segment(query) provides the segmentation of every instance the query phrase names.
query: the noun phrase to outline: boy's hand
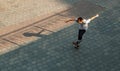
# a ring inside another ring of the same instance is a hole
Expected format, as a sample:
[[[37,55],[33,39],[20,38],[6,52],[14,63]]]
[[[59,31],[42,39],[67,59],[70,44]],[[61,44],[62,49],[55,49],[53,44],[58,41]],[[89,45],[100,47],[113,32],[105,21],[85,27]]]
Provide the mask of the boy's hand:
[[[75,21],[75,18],[72,18],[64,22],[67,23],[71,21]]]
[[[65,21],[65,23],[68,23],[70,21]]]
[[[96,14],[96,17],[99,17],[99,14]]]

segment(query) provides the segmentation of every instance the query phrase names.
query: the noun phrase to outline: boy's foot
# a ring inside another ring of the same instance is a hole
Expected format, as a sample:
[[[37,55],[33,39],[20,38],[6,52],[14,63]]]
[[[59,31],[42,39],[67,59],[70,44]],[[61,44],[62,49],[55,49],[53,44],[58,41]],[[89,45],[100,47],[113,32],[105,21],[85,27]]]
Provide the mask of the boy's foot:
[[[79,48],[79,44],[78,46],[77,42],[73,42],[74,47],[77,49]]]

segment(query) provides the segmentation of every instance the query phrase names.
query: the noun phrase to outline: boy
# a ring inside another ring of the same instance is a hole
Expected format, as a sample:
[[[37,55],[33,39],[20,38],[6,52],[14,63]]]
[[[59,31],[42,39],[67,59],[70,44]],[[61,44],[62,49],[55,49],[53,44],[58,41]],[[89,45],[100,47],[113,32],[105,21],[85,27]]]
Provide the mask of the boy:
[[[74,41],[73,44],[75,47],[76,48],[78,48],[80,43],[82,40],[83,34],[87,31],[88,27],[88,23],[91,23],[89,22],[93,20],[98,17],[100,16],[97,14],[96,15],[88,19],[83,19],[82,17],[70,19],[64,22],[66,22],[66,23],[71,21],[75,21],[79,24],[79,28],[78,39],[75,43]]]

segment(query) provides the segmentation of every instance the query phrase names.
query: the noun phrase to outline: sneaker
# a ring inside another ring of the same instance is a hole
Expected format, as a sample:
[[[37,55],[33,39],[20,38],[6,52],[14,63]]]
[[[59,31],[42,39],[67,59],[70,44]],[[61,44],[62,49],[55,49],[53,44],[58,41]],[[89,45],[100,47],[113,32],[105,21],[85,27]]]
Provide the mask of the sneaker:
[[[78,46],[77,42],[73,42],[73,45],[76,46],[74,47],[78,49],[79,45]]]

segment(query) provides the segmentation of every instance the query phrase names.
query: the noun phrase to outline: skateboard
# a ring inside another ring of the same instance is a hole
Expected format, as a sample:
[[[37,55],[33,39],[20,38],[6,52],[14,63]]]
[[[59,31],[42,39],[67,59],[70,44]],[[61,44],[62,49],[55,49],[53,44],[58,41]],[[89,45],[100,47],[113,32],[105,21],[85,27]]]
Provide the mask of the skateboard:
[[[79,47],[79,45],[75,42],[71,43],[73,44],[74,48],[78,49]]]

